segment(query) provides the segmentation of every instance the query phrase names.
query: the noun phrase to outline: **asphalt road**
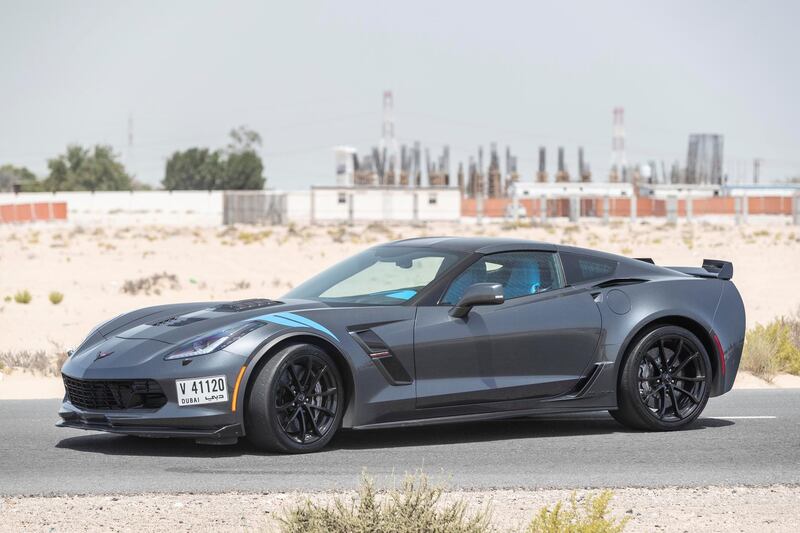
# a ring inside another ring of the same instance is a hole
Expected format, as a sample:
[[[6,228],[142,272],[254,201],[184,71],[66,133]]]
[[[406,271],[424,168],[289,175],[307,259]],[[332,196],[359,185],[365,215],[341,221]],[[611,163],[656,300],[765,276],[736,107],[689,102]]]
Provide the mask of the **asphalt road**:
[[[363,469],[380,480],[419,468],[436,477],[443,476],[451,487],[478,488],[529,488],[625,486],[659,486],[800,484],[800,390],[769,391],[741,390],[711,400],[703,416],[689,430],[667,433],[629,432],[605,414],[450,425],[434,427],[341,432],[325,452],[299,456],[268,455],[257,452],[246,441],[234,446],[203,446],[184,440],[144,439],[53,427],[57,417],[58,400],[0,401],[0,495],[129,493],[168,491],[191,492],[318,490],[355,487]]]

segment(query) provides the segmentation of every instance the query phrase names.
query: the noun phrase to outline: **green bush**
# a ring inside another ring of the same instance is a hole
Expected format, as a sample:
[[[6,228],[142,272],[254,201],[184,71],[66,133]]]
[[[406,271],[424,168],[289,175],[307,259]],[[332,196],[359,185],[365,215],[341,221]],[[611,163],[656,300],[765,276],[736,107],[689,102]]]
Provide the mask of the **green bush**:
[[[63,294],[57,291],[52,291],[49,295],[49,299],[52,304],[56,305],[60,304],[63,299]]]
[[[22,304],[28,304],[32,300],[32,296],[28,290],[22,290],[24,291],[19,291],[15,294],[14,298],[15,302]]]
[[[578,503],[575,494],[571,496],[568,509],[564,507],[563,502],[558,502],[552,509],[542,508],[539,513],[528,526],[527,533],[619,533],[624,529],[629,517],[618,520],[607,516],[609,511],[608,506],[613,495],[611,491],[606,490],[596,496],[587,496],[582,505]]]
[[[485,509],[473,515],[467,515],[465,500],[459,499],[451,503],[441,502],[443,487],[431,486],[424,474],[405,477],[401,489],[393,489],[384,494],[378,494],[371,479],[363,476],[358,496],[347,502],[337,496],[330,505],[322,506],[307,499],[304,503],[289,509],[281,519],[281,530],[286,533],[409,533],[425,532],[448,533],[481,533],[489,531],[489,511]]]

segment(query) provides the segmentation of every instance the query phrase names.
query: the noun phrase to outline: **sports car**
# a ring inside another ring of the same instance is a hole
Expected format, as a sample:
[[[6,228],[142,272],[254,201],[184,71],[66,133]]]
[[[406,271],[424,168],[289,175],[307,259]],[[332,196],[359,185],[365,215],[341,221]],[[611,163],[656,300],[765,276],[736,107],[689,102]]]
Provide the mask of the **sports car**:
[[[674,430],[688,426],[701,414],[709,398],[729,391],[734,383],[743,348],[746,315],[741,297],[731,280],[734,268],[728,261],[704,260],[701,267],[663,267],[646,258],[636,259],[575,247],[512,239],[425,237],[374,246],[324,271],[277,299],[189,303],[151,307],[123,314],[95,327],[64,364],[62,371],[66,394],[60,410],[60,426],[152,437],[188,437],[203,443],[233,443],[243,436],[263,450],[290,454],[322,450],[340,428],[364,429],[605,410],[624,425],[641,430]]]

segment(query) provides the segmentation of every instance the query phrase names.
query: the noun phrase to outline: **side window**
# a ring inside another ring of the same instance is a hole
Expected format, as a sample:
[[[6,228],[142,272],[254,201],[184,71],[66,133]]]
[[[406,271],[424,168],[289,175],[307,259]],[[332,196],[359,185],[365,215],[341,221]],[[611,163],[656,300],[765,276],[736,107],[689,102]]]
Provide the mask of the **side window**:
[[[471,265],[453,281],[441,302],[447,304],[455,304],[461,298],[468,287],[476,283],[499,283],[503,285],[505,299],[511,299],[538,293],[563,287],[564,283],[560,278],[556,263],[555,253],[545,252],[508,252],[488,255]]]
[[[566,252],[560,252],[561,258],[567,283],[571,284],[578,284],[593,280],[607,277],[613,275],[618,263],[612,260],[588,255]]]

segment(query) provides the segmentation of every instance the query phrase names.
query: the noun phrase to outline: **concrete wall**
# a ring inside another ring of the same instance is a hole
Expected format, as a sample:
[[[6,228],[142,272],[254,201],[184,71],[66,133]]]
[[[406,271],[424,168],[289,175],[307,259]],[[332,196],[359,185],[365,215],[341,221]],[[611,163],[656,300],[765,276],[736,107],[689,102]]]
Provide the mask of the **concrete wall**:
[[[152,224],[163,225],[192,225],[196,226],[217,225],[222,224],[223,202],[223,191],[133,191],[105,191],[92,193],[82,191],[78,192],[0,194],[0,205],[8,205],[43,202],[65,202],[67,206],[67,219],[75,224],[140,225]]]
[[[315,187],[309,193],[314,197],[309,199],[309,206],[313,205],[313,220],[321,222],[330,221],[346,221],[351,219],[355,221],[384,220],[389,221],[414,221],[460,220],[461,212],[461,198],[458,190],[449,188],[401,189],[391,187],[377,188]],[[299,219],[300,211],[292,212],[292,206],[301,207],[299,199],[295,202],[290,202],[289,219]]]
[[[131,226],[152,224],[157,225],[208,226],[222,225],[226,218],[230,222],[292,222],[308,224],[312,221],[323,222],[384,220],[391,221],[413,221],[458,220],[461,215],[461,199],[458,190],[439,188],[413,190],[392,188],[355,188],[321,187],[310,190],[290,191],[173,191],[137,191],[79,192],[0,194],[0,205],[13,205],[45,203],[65,203],[67,208],[67,220],[74,224]],[[263,217],[253,213],[254,206],[280,206],[281,216],[265,212]],[[224,197],[228,194],[226,217]]]

